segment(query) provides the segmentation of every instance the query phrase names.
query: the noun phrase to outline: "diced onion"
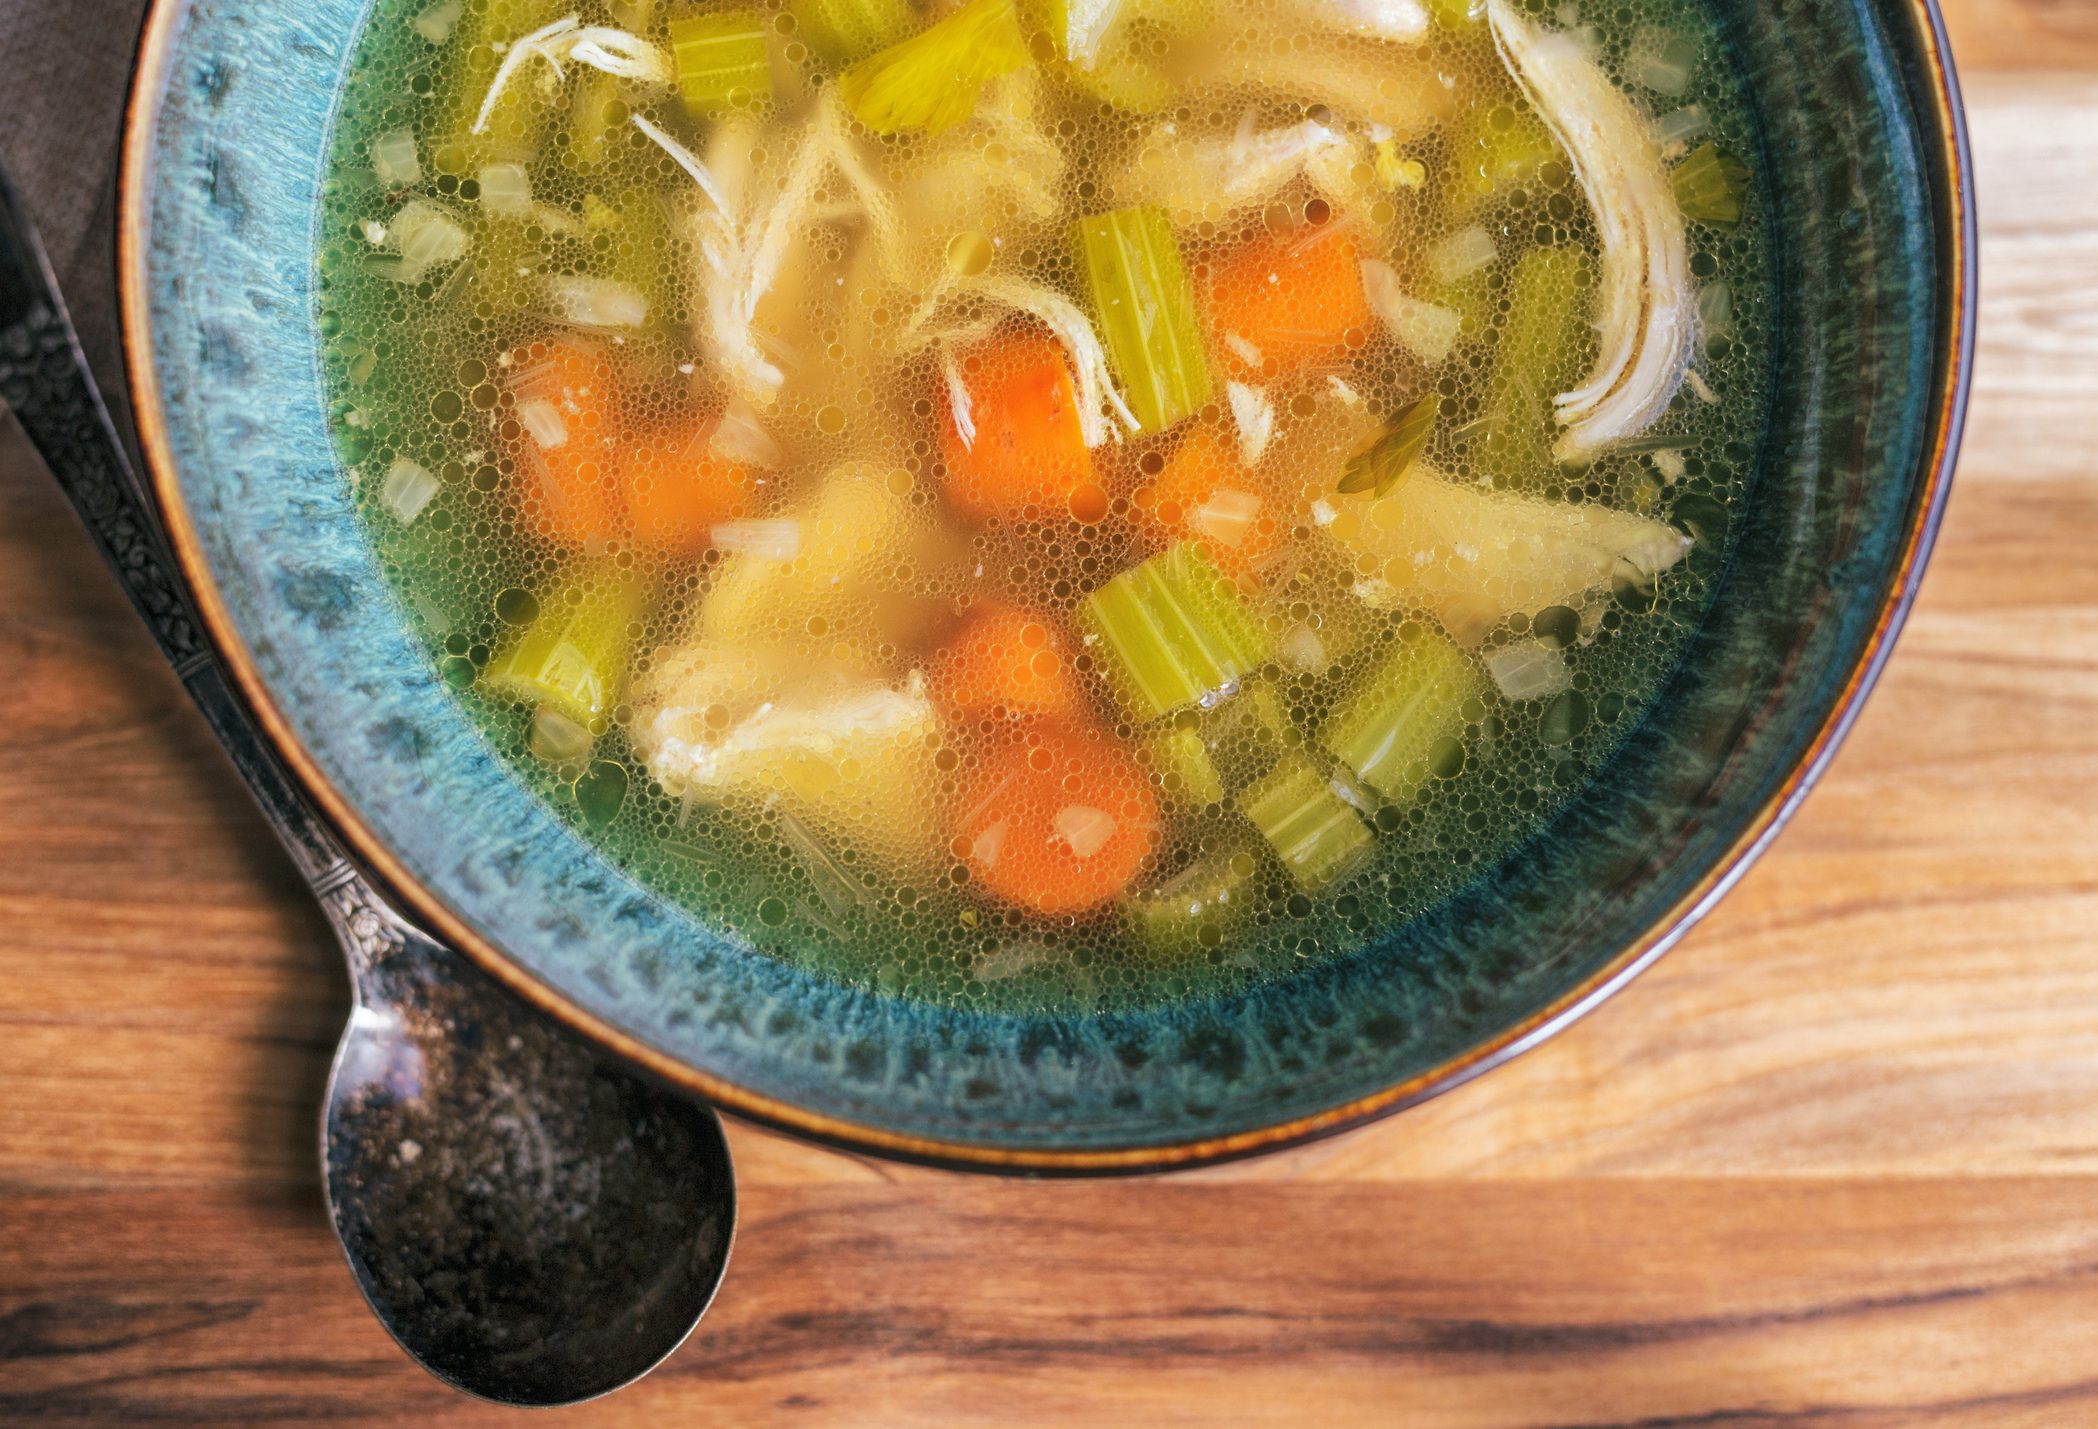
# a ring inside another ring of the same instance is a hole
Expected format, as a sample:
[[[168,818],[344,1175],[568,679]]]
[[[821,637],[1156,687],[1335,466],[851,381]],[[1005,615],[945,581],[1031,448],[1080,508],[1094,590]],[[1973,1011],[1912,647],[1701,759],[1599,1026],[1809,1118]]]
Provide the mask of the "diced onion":
[[[1226,383],[1227,399],[1237,427],[1241,462],[1250,468],[1258,463],[1273,433],[1275,414],[1273,406],[1264,390],[1234,381]]]
[[[989,825],[979,833],[971,843],[970,850],[972,859],[988,870],[995,867],[1009,828],[1009,820],[1001,819]]]
[[[1255,494],[1227,487],[1219,487],[1208,499],[1189,514],[1188,523],[1195,531],[1230,548],[1237,548],[1251,530],[1261,508],[1261,498]]]
[[[505,162],[486,165],[478,170],[479,200],[488,212],[508,217],[520,217],[529,213],[532,205],[532,195],[528,176],[524,166],[514,163]]]
[[[1430,250],[1429,259],[1434,276],[1445,282],[1454,282],[1481,270],[1493,263],[1498,253],[1492,237],[1483,227],[1475,225],[1448,236]]]
[[[738,396],[731,399],[709,442],[710,450],[730,460],[768,469],[780,467],[785,454],[780,444],[760,423],[756,412],[746,400]]]
[[[1299,622],[1281,637],[1278,648],[1281,658],[1294,669],[1308,673],[1322,673],[1333,664],[1319,635],[1307,624]]]
[[[1095,807],[1072,803],[1060,809],[1053,818],[1052,823],[1056,834],[1066,842],[1075,856],[1080,859],[1089,858],[1103,848],[1116,832],[1117,824],[1112,815]]]
[[[801,549],[801,527],[799,521],[788,519],[729,521],[715,524],[710,533],[713,546],[722,552],[746,554],[765,559],[784,561],[793,559]]]
[[[381,184],[387,187],[405,187],[419,182],[422,173],[415,138],[408,130],[397,130],[377,137],[371,142],[370,155],[374,171]]]
[[[528,733],[528,747],[535,757],[549,764],[566,764],[587,757],[595,741],[588,728],[550,706],[542,705],[535,709]]]
[[[1723,278],[1707,284],[1700,292],[1698,303],[1700,328],[1706,338],[1729,335],[1732,330],[1733,296],[1730,284]]]
[[[437,478],[423,466],[407,458],[396,458],[388,468],[380,490],[380,501],[402,525],[412,524],[440,490]]]
[[[1676,32],[1650,27],[1639,31],[1635,36],[1627,62],[1627,70],[1634,81],[1658,93],[1678,99],[1688,91],[1698,57],[1697,45],[1690,37]]]
[[[1550,697],[1571,687],[1571,672],[1563,653],[1533,638],[1520,640],[1487,652],[1485,664],[1501,694],[1510,701],[1523,701]]]
[[[648,299],[635,286],[617,280],[579,275],[556,277],[549,284],[557,313],[572,324],[594,328],[638,328],[646,322],[649,310]]]
[[[1661,116],[1654,121],[1655,138],[1664,149],[1676,144],[1684,144],[1704,134],[1710,127],[1709,117],[1703,106],[1693,103]]]
[[[402,258],[401,280],[413,282],[433,266],[458,260],[467,250],[470,242],[467,230],[441,208],[423,199],[409,201],[395,216],[391,225],[391,235]]]
[[[1263,364],[1263,355],[1259,347],[1235,332],[1226,332],[1223,337],[1224,344],[1250,369],[1259,370]]]
[[[566,424],[557,407],[545,399],[533,398],[518,402],[515,408],[517,419],[540,449],[548,450],[565,445],[569,435]]]
[[[414,18],[413,27],[431,45],[441,45],[447,42],[463,10],[463,0],[438,0]]]
[[[1395,270],[1381,260],[1370,259],[1361,264],[1365,293],[1371,306],[1403,346],[1423,363],[1432,367],[1446,361],[1461,332],[1463,316],[1455,310],[1411,297],[1401,289]]]

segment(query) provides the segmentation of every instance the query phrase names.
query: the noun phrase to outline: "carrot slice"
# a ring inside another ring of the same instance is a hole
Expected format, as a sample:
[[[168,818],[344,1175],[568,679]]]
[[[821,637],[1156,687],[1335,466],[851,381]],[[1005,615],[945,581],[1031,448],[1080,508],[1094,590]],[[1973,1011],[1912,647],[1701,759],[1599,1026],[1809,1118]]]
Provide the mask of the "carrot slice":
[[[1364,340],[1374,324],[1361,278],[1359,246],[1351,230],[1331,224],[1279,239],[1259,239],[1223,261],[1211,277],[1206,310],[1214,343],[1233,370],[1275,377],[1339,355]]]
[[[942,430],[948,493],[957,510],[974,519],[1017,516],[1032,508],[1043,515],[1069,511],[1075,493],[1089,506],[1095,486],[1092,458],[1084,444],[1073,381],[1061,346],[1044,334],[1030,333],[997,341],[973,351],[963,364],[963,379],[969,393],[973,434],[965,440],[951,409]]]
[[[934,697],[944,707],[964,715],[1000,712],[1024,714],[1069,714],[1079,711],[1081,703],[1064,637],[1053,620],[1014,607],[994,603],[977,608],[935,658],[930,674]]]
[[[628,532],[627,512],[617,490],[619,401],[611,362],[595,343],[558,337],[517,350],[510,385],[514,400],[511,414],[521,430],[515,442],[516,495],[528,526],[543,538],[561,545],[588,546],[619,538]]]
[[[1161,543],[1188,539],[1202,542],[1219,568],[1237,579],[1248,580],[1288,534],[1283,522],[1278,520],[1274,502],[1254,473],[1244,467],[1231,440],[1207,423],[1192,430],[1156,477],[1135,493],[1134,504]]]
[[[1075,914],[1098,907],[1125,892],[1135,880],[1153,846],[1158,815],[1156,799],[1143,770],[1126,750],[1106,735],[1076,722],[1050,719],[1014,731],[992,751],[965,788],[956,844],[967,849],[967,862],[977,882],[997,898],[1046,914]]]
[[[712,525],[747,514],[753,489],[748,470],[713,453],[708,444],[713,431],[710,424],[692,428],[670,428],[647,433],[625,454],[621,484],[636,544],[642,549],[680,556],[696,556],[708,548]]]

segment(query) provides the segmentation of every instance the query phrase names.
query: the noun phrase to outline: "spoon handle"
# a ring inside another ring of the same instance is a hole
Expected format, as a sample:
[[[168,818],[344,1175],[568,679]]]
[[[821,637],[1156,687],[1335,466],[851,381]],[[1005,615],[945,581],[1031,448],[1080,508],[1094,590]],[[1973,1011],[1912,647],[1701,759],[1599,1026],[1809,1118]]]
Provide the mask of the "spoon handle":
[[[254,726],[210,643],[160,530],[159,522],[95,383],[41,244],[13,181],[0,169],[0,397],[29,437],[305,878],[317,888],[338,882],[352,870],[341,848]]]

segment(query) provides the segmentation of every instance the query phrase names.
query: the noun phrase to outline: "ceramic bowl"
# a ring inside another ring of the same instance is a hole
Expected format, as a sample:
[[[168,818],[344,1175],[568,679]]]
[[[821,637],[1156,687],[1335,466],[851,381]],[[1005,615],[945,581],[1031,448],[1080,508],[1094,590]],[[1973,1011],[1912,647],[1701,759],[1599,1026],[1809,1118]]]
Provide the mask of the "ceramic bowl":
[[[120,229],[124,327],[143,442],[175,545],[220,643],[279,746],[356,848],[414,914],[549,1013],[725,1108],[866,1150],[960,1165],[1062,1172],[1157,1169],[1255,1152],[1329,1132],[1422,1100],[1541,1040],[1647,967],[1723,893],[1787,819],[1846,731],[1882,664],[1915,590],[1947,490],[1971,354],[1974,248],[1968,163],[1943,27],[1923,0],[1710,0],[1754,100],[1779,243],[1781,364],[1768,438],[1714,607],[1653,710],[1586,791],[1533,840],[1422,918],[1381,932],[1359,950],[1244,994],[1126,1014],[1020,1017],[963,1012],[839,985],[773,960],[646,893],[516,781],[440,683],[375,563],[326,428],[315,324],[315,212],[332,115],[368,0],[157,0],[144,35],[122,169]]]

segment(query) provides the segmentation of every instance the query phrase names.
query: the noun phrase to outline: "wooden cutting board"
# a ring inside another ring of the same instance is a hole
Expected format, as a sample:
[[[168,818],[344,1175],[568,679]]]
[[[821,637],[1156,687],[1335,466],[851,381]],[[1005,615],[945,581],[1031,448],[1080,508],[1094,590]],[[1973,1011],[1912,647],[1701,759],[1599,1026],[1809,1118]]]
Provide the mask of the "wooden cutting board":
[[[2083,0],[1966,0],[1956,11],[1979,162],[1985,269],[1977,400],[1948,522],[1911,629],[1829,780],[1726,904],[1630,990],[1540,1051],[1399,1119],[1284,1157],[1161,1181],[1024,1185],[892,1167],[730,1127],[743,1185],[743,1235],[720,1302],[691,1344],[636,1389],[539,1423],[990,1422],[1837,1425],[2098,1423],[2098,183],[2098,8]],[[497,1416],[422,1377],[366,1315],[326,1230],[314,1165],[314,1111],[347,993],[327,931],[44,476],[16,443],[0,446],[0,1423],[133,1419],[480,1422]]]

